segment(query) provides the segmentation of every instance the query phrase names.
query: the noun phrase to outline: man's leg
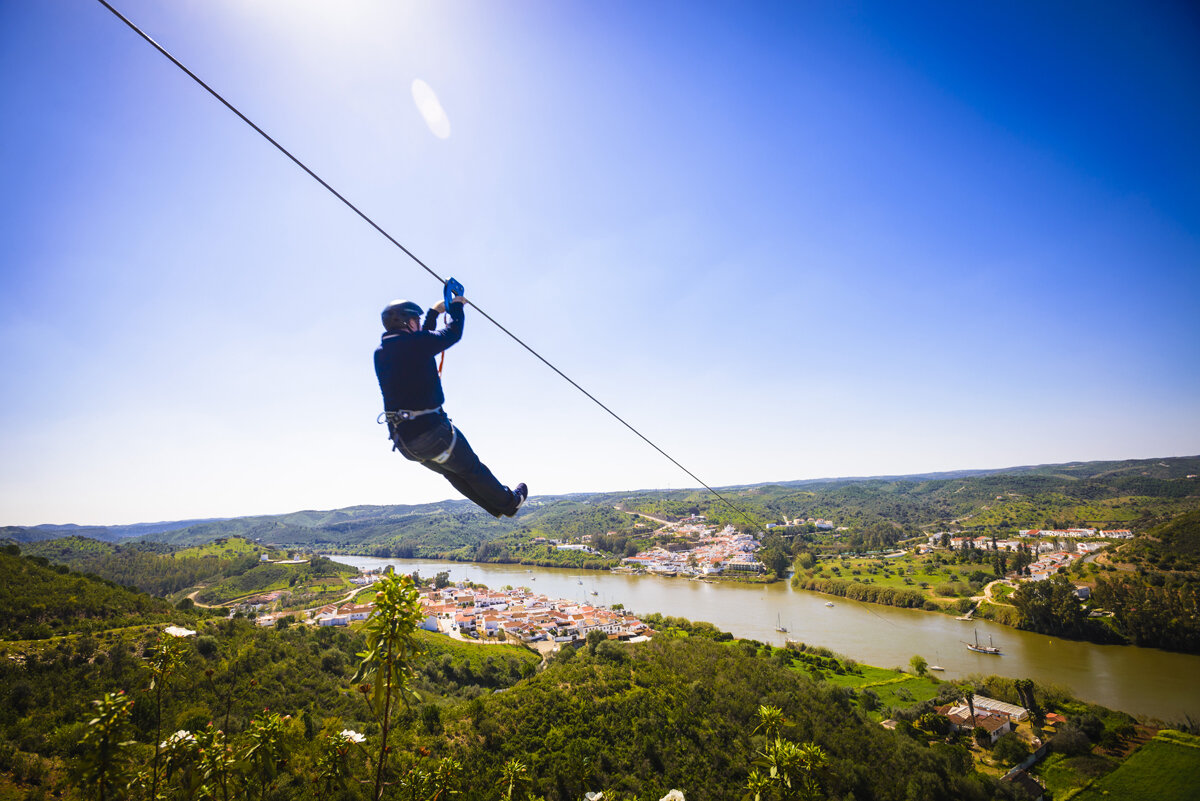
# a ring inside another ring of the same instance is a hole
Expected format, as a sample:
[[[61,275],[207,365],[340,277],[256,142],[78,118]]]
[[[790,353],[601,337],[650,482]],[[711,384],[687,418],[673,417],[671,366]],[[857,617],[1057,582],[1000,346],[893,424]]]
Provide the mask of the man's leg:
[[[466,497],[494,516],[499,516],[512,513],[519,503],[512,490],[498,481],[487,467],[481,462],[460,430],[456,429],[457,437],[451,455],[444,463],[425,462],[426,466],[440,473]]]
[[[461,495],[497,518],[507,510],[497,511],[489,506],[489,499],[477,493],[473,484],[465,480],[458,475],[450,471],[443,465],[431,462],[423,462],[425,467],[443,476],[455,489]]]

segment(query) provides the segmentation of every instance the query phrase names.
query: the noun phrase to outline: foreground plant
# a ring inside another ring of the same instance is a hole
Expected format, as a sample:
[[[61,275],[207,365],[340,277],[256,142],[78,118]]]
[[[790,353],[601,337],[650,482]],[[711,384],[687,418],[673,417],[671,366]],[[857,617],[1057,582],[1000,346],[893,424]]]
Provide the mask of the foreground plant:
[[[747,793],[742,797],[746,801],[765,801],[777,799],[781,801],[815,801],[822,797],[819,780],[819,772],[828,765],[827,755],[816,743],[798,744],[783,738],[780,732],[784,720],[780,709],[764,705],[759,707],[759,724],[755,731],[764,733],[766,742],[747,779]]]
[[[378,583],[374,610],[364,626],[368,649],[358,654],[361,659],[357,672],[352,681],[356,683],[371,680],[367,688],[381,731],[373,800],[380,801],[385,785],[385,767],[390,751],[388,740],[394,710],[393,705],[397,697],[407,706],[414,694],[409,688],[415,661],[422,649],[417,633],[423,615],[416,586],[411,577],[391,574]]]
[[[183,666],[185,650],[184,638],[195,634],[194,631],[171,626],[161,633],[150,658],[151,677],[148,690],[155,694],[155,717],[156,721],[155,748],[152,770],[151,791],[150,798],[156,801],[158,794],[162,745],[162,712],[163,696],[169,677]]]
[[[123,739],[129,727],[133,701],[121,691],[115,694],[107,693],[100,699],[92,701],[97,716],[89,721],[87,730],[81,742],[86,750],[80,766],[81,785],[91,790],[100,801],[118,797],[118,793],[126,786],[129,774],[128,767],[130,741]]]

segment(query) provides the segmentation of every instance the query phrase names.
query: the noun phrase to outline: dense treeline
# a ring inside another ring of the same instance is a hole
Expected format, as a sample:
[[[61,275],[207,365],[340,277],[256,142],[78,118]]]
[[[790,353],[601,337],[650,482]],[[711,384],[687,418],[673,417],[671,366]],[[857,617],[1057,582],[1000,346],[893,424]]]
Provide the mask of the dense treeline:
[[[292,564],[260,563],[256,561],[245,570],[199,592],[196,597],[203,603],[220,603],[244,596],[269,590],[302,587],[316,581],[357,575],[357,568],[336,562],[324,557],[315,557],[308,562]],[[332,586],[338,590],[346,586],[343,581],[333,581]]]
[[[18,546],[10,545],[0,549],[0,639],[43,639],[56,634],[93,631],[114,626],[163,621],[178,617],[178,611],[164,601],[99,578],[72,573],[65,565],[53,566],[43,557],[20,557]]]
[[[115,545],[77,536],[62,539],[26,544],[21,551],[29,555],[42,556],[57,564],[62,564],[77,572],[93,574],[122,585],[136,588],[153,595],[166,596],[214,579],[240,574],[257,564],[262,548],[252,549],[248,552],[220,555],[188,556],[175,553],[173,547],[163,543],[141,542]]]
[[[986,798],[1004,795],[999,783],[972,772],[954,749],[935,749],[887,731],[864,718],[849,692],[811,681],[790,668],[788,652],[751,643],[722,644],[703,637],[659,638],[635,648],[603,641],[578,651],[563,651],[550,670],[476,706],[445,727],[452,746],[445,751],[462,761],[470,786],[484,786],[514,756],[526,761],[536,779],[535,790],[549,799],[578,799],[588,790],[607,788],[643,798],[659,798],[672,788],[683,789],[689,801],[739,798],[762,738],[754,732],[759,703],[783,709],[786,738],[816,743],[830,758],[821,786],[828,797],[868,799],[941,798]]]
[[[152,540],[177,544],[207,542],[220,537],[241,536],[264,543],[301,547],[309,550],[420,558],[468,558],[481,543],[500,540],[618,535],[626,537],[624,552],[650,532],[633,530],[637,519],[614,508],[674,520],[700,513],[717,525],[731,524],[745,531],[794,518],[827,518],[847,527],[845,543],[851,550],[880,550],[936,526],[1007,535],[1019,528],[1053,528],[1090,523],[1143,529],[1200,507],[1200,482],[1186,477],[1200,472],[1200,457],[1059,465],[947,476],[809,481],[721,489],[740,511],[732,510],[708,492],[696,490],[624,492],[532,499],[517,518],[496,520],[462,499],[415,506],[363,507],[205,522],[151,535]],[[10,537],[43,539],[46,532],[11,527]],[[617,558],[628,553],[609,550]]]
[[[1158,586],[1133,577],[1117,578],[1102,577],[1097,582],[1092,598],[1094,604],[1112,612],[1119,630],[1134,645],[1154,647],[1200,654],[1200,583],[1178,581]]]
[[[417,696],[398,710],[392,740],[397,788],[451,759],[461,766],[456,781],[462,799],[496,799],[498,778],[514,758],[524,766],[529,793],[554,801],[580,798],[586,790],[657,799],[673,788],[683,789],[689,801],[741,797],[749,770],[765,742],[755,730],[758,706],[768,703],[783,710],[783,737],[823,748],[829,763],[818,773],[821,790],[833,799],[1009,798],[1011,790],[974,771],[964,748],[886,731],[868,718],[852,692],[809,679],[792,666],[808,660],[838,662],[815,653],[791,652],[752,642],[730,642],[686,621],[676,621],[689,636],[666,636],[635,646],[595,638],[583,648],[563,650],[542,673],[532,673],[537,657],[518,647],[449,645],[445,638],[422,637],[426,652],[415,661]],[[370,763],[366,753],[380,738],[380,726],[351,677],[366,644],[360,631],[292,625],[264,630],[243,619],[199,621],[199,634],[182,642],[182,658],[162,686],[161,723],[151,682],[156,656],[156,632],[112,634],[61,641],[43,650],[24,649],[21,659],[0,659],[0,682],[8,701],[0,709],[0,760],[56,759],[83,769],[96,755],[84,739],[95,714],[90,701],[108,692],[118,705],[121,690],[133,699],[123,731],[130,770],[154,763],[153,743],[179,731],[211,745],[230,748],[230,796],[276,799],[369,797]],[[203,770],[221,769],[206,756],[204,763],[163,762],[161,790],[167,798],[188,798]],[[328,780],[330,747],[345,730],[363,735],[364,745],[343,748],[343,782]],[[255,742],[270,744],[270,764],[255,763],[249,748]],[[26,766],[24,774],[46,784],[50,777]]]
[[[847,598],[858,601],[875,603],[906,608],[920,609],[930,607],[937,609],[937,605],[927,601],[924,595],[920,592],[840,579],[810,578],[798,573],[792,580],[793,586],[799,589],[806,589]]]
[[[1048,580],[1024,583],[1010,598],[1020,615],[1019,626],[1040,632],[1101,642],[1127,642],[1135,645],[1196,653],[1200,653],[1200,577],[1195,570],[1200,552],[1200,512],[1190,512],[1157,527],[1115,553],[1114,559],[1127,561],[1134,570],[1096,572],[1092,592],[1086,607],[1076,596],[1076,586],[1061,573]],[[1094,608],[1107,614],[1096,619],[1087,615]],[[1088,575],[1077,568],[1076,575]]]

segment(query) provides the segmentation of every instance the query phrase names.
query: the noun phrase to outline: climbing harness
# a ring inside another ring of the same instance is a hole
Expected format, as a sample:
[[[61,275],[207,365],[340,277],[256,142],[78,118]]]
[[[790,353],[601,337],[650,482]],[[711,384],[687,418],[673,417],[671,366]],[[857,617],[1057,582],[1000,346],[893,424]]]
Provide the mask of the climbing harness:
[[[408,450],[403,448],[401,436],[399,432],[399,424],[425,415],[441,413],[442,407],[432,409],[412,411],[408,410],[387,411],[380,413],[376,420],[380,424],[387,423],[390,437],[393,442],[393,450]],[[418,459],[418,461],[431,461],[443,465],[451,456],[457,441],[457,429],[451,424],[451,437],[450,442],[446,449],[439,454],[428,459]]]
[[[444,279],[372,219],[233,105],[145,32],[105,0],[96,0],[105,8],[244,122],[390,242],[443,285],[448,306],[456,286],[461,296],[461,285],[452,279]],[[764,526],[713,488],[563,372],[477,305],[467,300],[467,304],[546,366],[575,388],[726,505],[758,529],[763,530]],[[444,463],[453,447],[453,441],[450,449],[439,457]]]
[[[381,413],[377,418],[377,423],[381,424],[386,421],[388,424],[394,425],[414,419],[420,416],[442,412],[442,407],[416,411],[406,410],[386,411]]]

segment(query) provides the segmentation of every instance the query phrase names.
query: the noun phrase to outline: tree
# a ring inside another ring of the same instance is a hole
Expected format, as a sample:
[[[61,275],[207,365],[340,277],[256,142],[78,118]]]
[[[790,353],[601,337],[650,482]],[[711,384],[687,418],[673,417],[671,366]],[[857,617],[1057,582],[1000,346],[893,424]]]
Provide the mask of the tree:
[[[914,655],[910,660],[910,664],[915,674],[919,676],[925,676],[928,664],[926,659],[919,655]]]
[[[91,702],[96,708],[96,717],[91,720],[81,743],[86,749],[80,772],[82,784],[92,790],[100,801],[117,796],[119,790],[128,774],[128,747],[130,743],[123,739],[130,725],[129,719],[133,701],[121,692],[115,694],[107,693],[100,699]]]
[[[743,797],[752,801],[765,801],[769,799],[796,799],[800,801],[810,801],[821,797],[819,774],[829,763],[824,751],[814,743],[797,744],[781,737],[780,732],[784,719],[780,708],[761,704],[758,711],[759,723],[754,732],[763,734],[766,742],[747,779],[747,794]]]
[[[1074,587],[1064,575],[1056,575],[1046,580],[1022,583],[1011,597],[1012,602],[1021,614],[1023,627],[1044,633],[1078,635],[1084,632],[1086,614],[1074,593]]]
[[[184,634],[180,634],[178,630],[170,627],[161,633],[150,660],[151,679],[148,690],[155,693],[155,713],[156,717],[155,748],[152,770],[151,798],[157,800],[162,738],[162,697],[168,678],[182,667],[184,659]],[[186,632],[187,636],[196,632]]]
[[[992,753],[994,758],[1007,765],[1016,765],[1029,756],[1030,750],[1027,744],[1014,732],[1008,732],[1001,736],[993,746]]]
[[[513,801],[516,791],[524,787],[529,781],[525,764],[515,757],[508,760],[503,767],[501,773],[501,779],[499,785],[503,791],[503,801]]]
[[[423,616],[416,585],[411,577],[392,573],[379,582],[375,608],[365,625],[367,650],[359,654],[361,661],[353,682],[357,683],[369,678],[373,679],[373,688],[363,685],[368,690],[381,727],[381,734],[373,799],[379,801],[385,786],[384,771],[389,751],[388,736],[391,725],[393,695],[399,695],[407,707],[409,698],[408,684],[414,669],[415,658],[423,650],[416,633]]]

